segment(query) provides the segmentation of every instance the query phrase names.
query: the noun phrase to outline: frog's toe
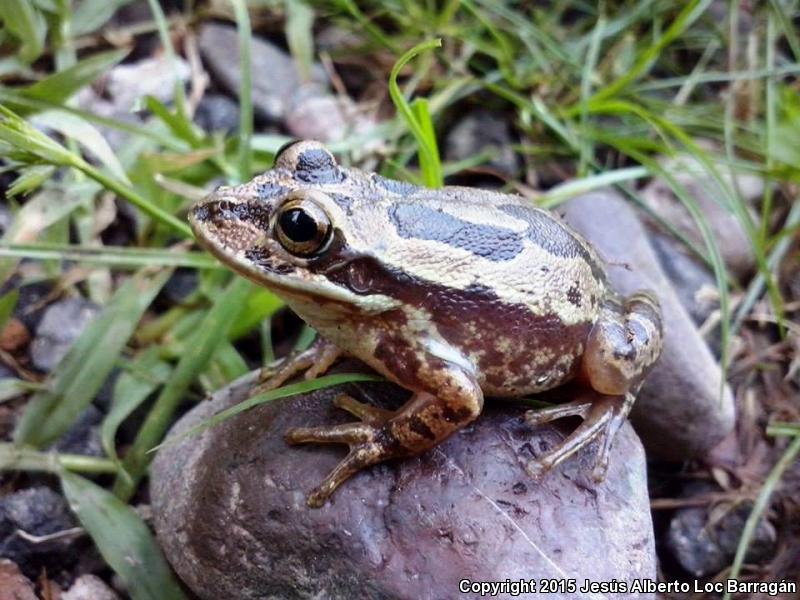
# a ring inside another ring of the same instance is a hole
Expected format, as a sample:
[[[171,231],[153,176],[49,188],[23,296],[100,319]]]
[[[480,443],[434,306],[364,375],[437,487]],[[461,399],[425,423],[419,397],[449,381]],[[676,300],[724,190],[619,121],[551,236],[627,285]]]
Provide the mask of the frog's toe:
[[[313,508],[318,508],[322,506],[341,484],[362,469],[383,460],[383,452],[379,444],[368,443],[352,447],[348,454],[328,475],[319,486],[310,493],[307,498],[307,505]]]
[[[398,413],[392,411],[366,404],[358,401],[346,394],[341,394],[333,400],[334,406],[342,409],[355,416],[365,423],[376,426],[382,425]]]
[[[371,441],[375,436],[375,428],[367,424],[361,423],[348,423],[334,426],[300,427],[289,429],[285,435],[286,441],[291,444],[318,443],[329,443],[353,445]]]
[[[591,400],[576,400],[576,401],[555,405],[548,407],[534,410],[530,410],[525,413],[525,420],[529,425],[533,427],[551,422],[558,419],[571,416],[579,416],[585,419],[592,405]]]
[[[301,352],[295,352],[284,358],[273,362],[263,367],[259,374],[259,384],[253,391],[253,395],[277,388],[299,374],[304,373],[305,379],[312,379],[327,371],[342,353],[339,348],[322,338],[317,338],[309,348]]]
[[[308,497],[307,502],[310,507],[318,508],[324,504],[337,488],[349,478],[363,468],[378,463],[387,458],[387,450],[381,442],[380,429],[365,423],[350,423],[341,425],[290,429],[286,434],[286,441],[292,444],[311,443],[338,443],[347,444],[350,448],[349,453]]]

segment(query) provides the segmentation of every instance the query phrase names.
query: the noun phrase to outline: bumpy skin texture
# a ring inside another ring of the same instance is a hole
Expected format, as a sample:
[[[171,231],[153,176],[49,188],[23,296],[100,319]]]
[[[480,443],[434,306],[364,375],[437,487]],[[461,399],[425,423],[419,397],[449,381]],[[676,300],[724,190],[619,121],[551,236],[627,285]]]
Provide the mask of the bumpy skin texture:
[[[396,414],[377,410],[344,396],[336,404],[359,417],[363,422],[329,427],[299,428],[287,433],[290,443],[346,443],[352,452],[308,499],[311,505],[321,505],[339,484],[362,467],[393,457],[414,455],[429,449],[478,416],[485,396],[514,397],[550,389],[575,378],[591,393],[565,406],[529,414],[531,422],[540,423],[567,415],[584,416],[584,423],[555,451],[529,467],[535,477],[595,438],[603,437],[596,476],[602,476],[610,440],[629,411],[636,389],[661,350],[661,329],[659,305],[645,291],[621,300],[610,291],[600,260],[584,240],[553,215],[517,196],[451,186],[435,191],[337,165],[332,155],[318,142],[296,142],[279,151],[274,169],[241,186],[219,189],[192,210],[189,220],[199,241],[237,272],[273,290],[323,337],[321,343],[285,364],[267,385],[274,387],[319,359],[331,363],[331,345],[361,359],[388,378],[415,393]],[[306,228],[293,229],[290,221],[300,218]]]

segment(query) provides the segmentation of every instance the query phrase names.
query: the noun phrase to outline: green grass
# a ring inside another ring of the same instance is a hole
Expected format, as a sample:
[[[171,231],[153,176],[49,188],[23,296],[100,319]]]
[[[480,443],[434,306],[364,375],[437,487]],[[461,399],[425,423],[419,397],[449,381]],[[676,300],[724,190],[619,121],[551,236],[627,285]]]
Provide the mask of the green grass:
[[[331,22],[350,35],[352,45],[327,51],[334,65],[355,65],[360,75],[382,88],[377,99],[392,102],[396,115],[371,132],[329,144],[346,161],[376,140],[384,150],[376,170],[439,188],[446,175],[490,161],[490,151],[456,164],[443,161],[440,147],[446,127],[464,111],[480,107],[508,117],[519,137],[515,148],[527,171],[564,173],[536,199],[550,208],[582,192],[613,185],[633,202],[641,204],[638,184],[656,176],[664,179],[698,225],[704,244],[688,247],[714,271],[719,292],[724,367],[732,337],[742,331],[754,306],[765,300],[781,334],[786,334],[786,306],[779,276],[800,224],[798,202],[785,211],[785,196],[800,183],[800,107],[797,92],[800,69],[800,40],[794,25],[800,15],[797,1],[772,0],[755,6],[750,40],[739,38],[740,2],[729,2],[725,21],[710,14],[711,0],[674,1],[556,2],[549,7],[495,0],[290,2],[269,5],[285,25],[271,33],[284,36],[301,72],[308,74],[315,56],[313,34]],[[82,504],[81,519],[111,567],[136,587],[136,598],[151,598],[160,577],[166,590],[173,584],[158,558],[149,572],[132,572],[118,559],[125,546],[107,538],[102,510],[118,515],[131,543],[155,552],[147,530],[125,504],[138,493],[154,448],[161,444],[180,404],[219,388],[247,369],[236,342],[254,331],[263,341],[263,363],[273,360],[269,321],[281,305],[277,298],[231,275],[206,253],[191,248],[185,213],[191,197],[219,182],[238,183],[267,167],[287,136],[254,131],[249,48],[251,17],[267,10],[231,0],[229,13],[239,30],[242,79],[239,131],[225,140],[193,123],[189,98],[177,78],[171,103],[143,98],[149,117],[139,126],[79,109],[69,98],[128,57],[128,49],[108,49],[97,36],[122,0],[85,0],[76,11],[66,0],[0,1],[0,18],[5,46],[14,51],[0,60],[0,168],[15,175],[10,203],[18,219],[0,241],[0,283],[14,279],[18,286],[44,278],[61,285],[60,263],[74,261],[89,274],[81,291],[104,306],[101,314],[79,339],[63,363],[41,384],[0,382],[0,402],[31,394],[12,446],[0,445],[0,468],[58,473],[73,505]],[[688,154],[723,192],[719,200],[747,232],[758,267],[753,277],[740,282],[727,273],[717,243],[700,208],[661,159]],[[123,371],[102,427],[104,458],[51,454],[41,450],[74,422],[114,367]],[[137,214],[133,246],[105,247],[96,233],[104,195],[110,194]],[[184,47],[172,47],[182,28],[207,18],[201,11],[165,16],[156,0],[149,0],[153,18],[137,30],[157,33],[171,62]],[[158,314],[151,302],[175,267],[198,269],[200,286],[187,302]],[[761,174],[768,184],[758,211],[750,213],[729,174]],[[787,464],[796,458],[797,436],[789,423],[790,446],[764,483],[754,518],[764,510]],[[116,446],[116,431],[132,411],[145,405],[146,416],[131,449]],[[115,154],[102,133],[106,127],[127,134],[131,142]],[[0,297],[0,324],[6,322],[18,299],[13,291]],[[82,478],[112,474],[111,493]],[[752,529],[749,522],[733,570],[739,570]],[[38,260],[40,272],[19,269],[21,259]],[[739,94],[723,93],[734,83]]]

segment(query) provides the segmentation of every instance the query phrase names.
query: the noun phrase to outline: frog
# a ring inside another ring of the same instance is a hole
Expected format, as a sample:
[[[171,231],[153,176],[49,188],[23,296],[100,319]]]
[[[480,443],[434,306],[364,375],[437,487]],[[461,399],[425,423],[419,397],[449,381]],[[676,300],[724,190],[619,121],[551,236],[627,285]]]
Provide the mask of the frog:
[[[363,469],[384,461],[421,455],[480,417],[485,398],[523,398],[569,383],[577,388],[571,400],[524,412],[523,420],[533,427],[568,417],[579,417],[579,424],[548,452],[521,461],[528,475],[537,480],[589,444],[596,444],[593,479],[604,480],[614,437],[627,418],[637,394],[661,352],[663,333],[660,305],[652,292],[644,289],[623,297],[611,288],[604,261],[585,239],[556,215],[520,195],[460,186],[433,189],[341,165],[321,142],[300,139],[282,147],[275,155],[273,168],[244,184],[219,187],[191,209],[188,218],[197,241],[233,271],[270,290],[320,335],[311,347],[265,369],[260,390],[272,389],[299,375],[311,380],[327,371],[340,356],[353,356],[412,394],[396,411],[373,406],[341,393],[332,403],[358,419],[344,424],[295,426],[284,433],[288,444],[343,444],[350,451],[307,497],[309,507],[322,507],[341,484]]]

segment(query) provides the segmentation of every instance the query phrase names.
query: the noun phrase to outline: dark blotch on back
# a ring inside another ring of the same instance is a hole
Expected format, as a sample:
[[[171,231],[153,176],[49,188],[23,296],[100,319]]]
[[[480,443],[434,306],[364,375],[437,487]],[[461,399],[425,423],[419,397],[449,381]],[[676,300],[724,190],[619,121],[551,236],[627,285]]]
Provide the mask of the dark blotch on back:
[[[545,213],[524,206],[511,204],[500,206],[499,209],[510,215],[528,223],[527,238],[553,255],[568,258],[582,258],[590,267],[595,278],[599,281],[606,281],[606,276],[603,270],[581,240],[577,237],[564,225],[554,218]]]
[[[310,183],[335,183],[343,180],[345,176],[344,172],[336,166],[330,154],[323,150],[314,148],[304,151],[297,157],[296,170],[294,175],[295,179]]]
[[[419,204],[409,203],[394,204],[388,209],[388,213],[400,236],[407,239],[419,239],[437,241],[465,250],[492,261],[499,262],[511,260],[523,251],[523,242],[520,234],[509,229],[487,225],[481,225],[462,220],[449,214]]]
[[[577,307],[581,306],[582,299],[582,295],[579,289],[577,284],[572,285],[567,292],[567,298],[570,303]]]

